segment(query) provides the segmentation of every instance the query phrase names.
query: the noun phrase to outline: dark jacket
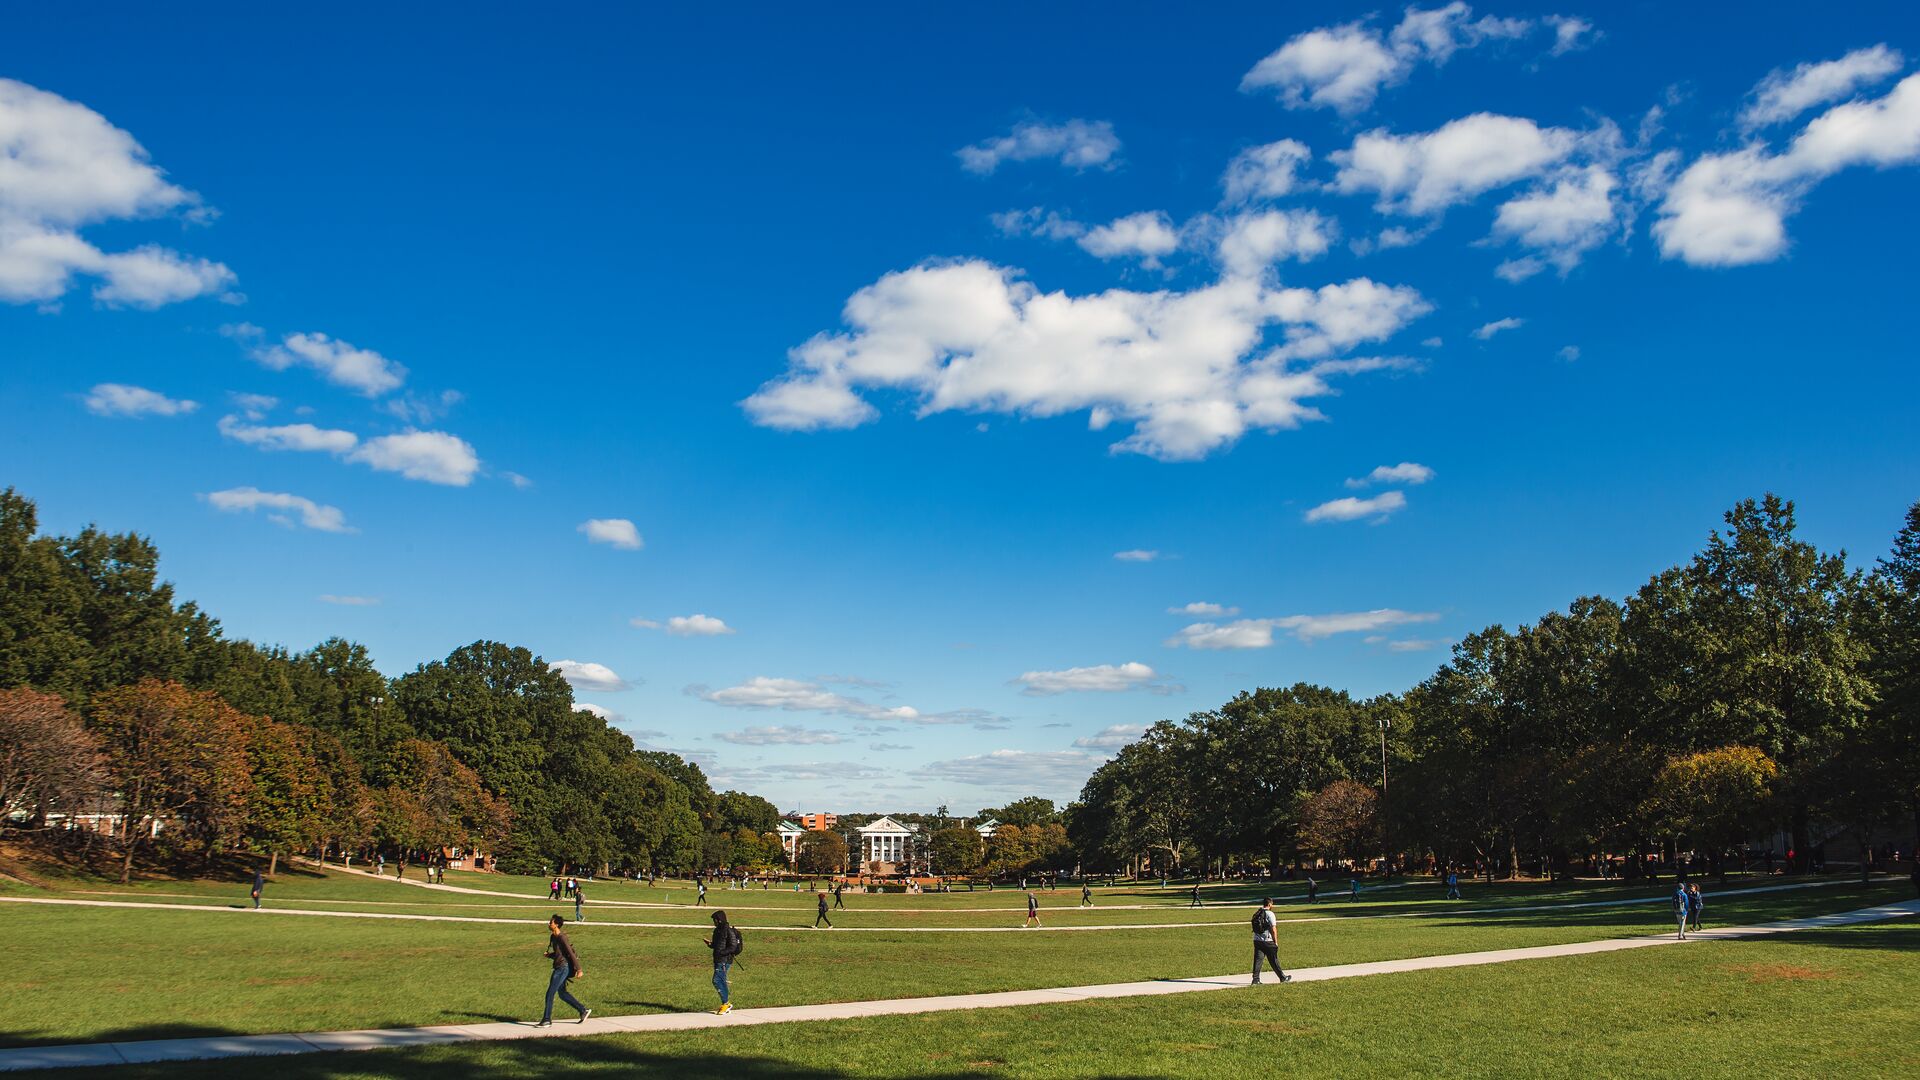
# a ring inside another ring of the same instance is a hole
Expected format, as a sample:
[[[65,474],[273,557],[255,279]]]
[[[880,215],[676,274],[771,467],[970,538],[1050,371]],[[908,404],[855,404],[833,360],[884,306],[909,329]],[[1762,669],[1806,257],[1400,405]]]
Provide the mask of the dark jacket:
[[[548,954],[553,960],[554,970],[568,969],[573,976],[581,975],[583,969],[573,948],[564,933],[555,932],[550,935],[550,948]]]
[[[716,965],[731,961],[741,953],[743,944],[738,931],[729,923],[719,925],[715,927],[710,946],[713,960]]]

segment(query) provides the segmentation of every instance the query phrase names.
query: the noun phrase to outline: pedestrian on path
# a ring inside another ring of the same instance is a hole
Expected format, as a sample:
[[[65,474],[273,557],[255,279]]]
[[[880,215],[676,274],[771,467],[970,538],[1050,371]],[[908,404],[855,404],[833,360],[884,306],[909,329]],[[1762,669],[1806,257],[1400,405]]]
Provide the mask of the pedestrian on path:
[[[385,863],[384,853],[376,854],[376,876],[383,876]]]
[[[262,894],[265,882],[262,873],[256,868],[253,874],[250,896],[251,895],[253,910],[259,910],[262,905]]]
[[[1093,898],[1089,886],[1083,882],[1081,898],[1081,907],[1093,907]]]
[[[707,887],[706,882],[704,878],[699,878],[696,883],[697,885],[697,893],[696,906],[704,905],[706,903]]]
[[[1290,982],[1291,976],[1284,972],[1279,961],[1277,951],[1277,921],[1273,911],[1273,901],[1271,897],[1266,897],[1252,919],[1254,954],[1251,983],[1258,986],[1261,982],[1261,967],[1263,958],[1282,983]]]
[[[738,930],[730,926],[725,910],[715,910],[712,915],[714,931],[711,937],[703,942],[711,949],[713,964],[713,985],[719,996],[721,1004],[716,1011],[721,1016],[732,1011],[728,978],[731,965],[743,950],[743,940]]]
[[[1457,872],[1449,869],[1446,876],[1447,893],[1446,898],[1450,900],[1458,900],[1462,899],[1459,889]]]
[[[843,900],[844,886],[844,882],[837,882],[833,885],[834,908],[839,909],[846,907]]]
[[[1202,906],[1201,901],[1201,893],[1200,884],[1196,882],[1191,891],[1190,908],[1197,908]]]
[[[1680,940],[1685,940],[1690,912],[1690,904],[1687,889],[1684,884],[1678,884],[1672,897],[1677,921],[1677,935]]]
[[[828,906],[827,893],[823,890],[817,894],[817,917],[813,928],[818,928],[824,921],[830,930],[833,925],[828,917]]]
[[[573,896],[577,922],[585,922],[583,908],[584,900],[583,891],[577,882],[574,886]]]
[[[1030,889],[1026,893],[1027,911],[1025,928],[1038,927],[1042,925],[1040,920],[1038,900]]]
[[[556,995],[567,1004],[580,1012],[579,1023],[585,1023],[592,1011],[572,995],[566,985],[569,980],[584,977],[584,970],[575,951],[563,931],[564,921],[562,916],[555,914],[549,919],[550,940],[546,956],[552,959],[553,965],[545,998],[543,1017],[537,1026],[551,1026],[553,1004]]]
[[[1357,876],[1350,878],[1350,902],[1357,902],[1360,895],[1360,885]]]
[[[1704,898],[1697,883],[1688,885],[1688,918],[1691,930],[1697,932],[1701,929],[1701,922],[1704,906]]]
[[[1307,899],[1309,903],[1317,903],[1318,888],[1315,879],[1308,877],[1306,880],[1308,891]]]

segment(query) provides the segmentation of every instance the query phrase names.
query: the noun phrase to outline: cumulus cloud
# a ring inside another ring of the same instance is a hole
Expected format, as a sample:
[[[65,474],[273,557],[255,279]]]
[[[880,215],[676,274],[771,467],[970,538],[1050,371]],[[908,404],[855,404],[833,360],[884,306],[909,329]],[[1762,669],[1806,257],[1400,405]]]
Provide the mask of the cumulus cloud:
[[[1513,317],[1505,317],[1484,324],[1473,331],[1472,336],[1478,340],[1485,341],[1502,332],[1519,328],[1524,325],[1525,319]]]
[[[476,452],[465,440],[443,431],[411,431],[371,438],[347,456],[345,460],[366,464],[377,470],[397,472],[406,478],[450,486],[468,486],[481,465]]]
[[[1163,556],[1160,551],[1148,549],[1129,549],[1113,553],[1113,557],[1116,561],[1129,562],[1151,562],[1160,560]]]
[[[819,682],[774,677],[756,676],[738,685],[719,689],[696,686],[688,687],[687,692],[714,704],[735,708],[797,712],[814,712],[885,724],[972,724],[976,726],[1001,726],[1001,718],[975,710],[924,713],[910,706],[889,706],[873,703],[828,689]]]
[[[675,636],[692,637],[729,635],[735,633],[735,629],[729,626],[721,619],[703,614],[670,617],[664,624],[656,620],[638,617],[630,619],[630,625],[644,629],[664,629],[667,633]]]
[[[1197,623],[1184,628],[1165,643],[1170,647],[1218,650],[1267,648],[1272,645],[1274,631],[1284,631],[1307,643],[1344,633],[1368,633],[1396,626],[1438,620],[1438,613],[1408,612],[1396,609],[1377,609],[1373,611],[1311,615],[1294,615],[1276,618],[1238,620],[1229,624]]]
[[[1568,159],[1580,146],[1582,136],[1570,129],[1540,126],[1530,119],[1479,112],[1450,122],[1430,132],[1398,136],[1379,128],[1356,137],[1350,148],[1330,155],[1339,168],[1332,185],[1343,193],[1373,192],[1380,211],[1420,215],[1432,214],[1490,191],[1535,176]]]
[[[1376,467],[1364,477],[1347,479],[1344,484],[1351,489],[1357,489],[1376,484],[1397,483],[1412,485],[1424,484],[1434,477],[1434,470],[1422,464],[1411,462],[1402,462],[1395,465],[1382,465]]]
[[[1750,102],[1738,118],[1743,128],[1753,129],[1791,119],[1810,109],[1830,104],[1850,97],[1858,90],[1882,81],[1899,71],[1904,65],[1904,55],[1883,43],[1850,52],[1837,60],[1800,64],[1791,69],[1776,69],[1755,86],[1750,95]]]
[[[293,333],[285,336],[279,344],[255,347],[250,354],[256,361],[273,370],[283,371],[296,366],[312,369],[328,382],[351,389],[365,396],[374,397],[388,393],[402,386],[407,373],[404,367],[371,350],[363,349],[320,333]]]
[[[573,707],[576,712],[584,712],[610,723],[616,723],[624,719],[622,715],[606,707],[596,704],[584,702],[575,702]]]
[[[151,245],[107,253],[79,235],[81,226],[178,212],[191,219],[207,216],[196,195],[167,181],[133,137],[84,105],[11,79],[0,79],[0,302],[49,304],[59,302],[78,274],[98,278],[92,297],[104,305],[152,308],[205,295],[226,295],[237,278],[225,265]]]
[[[1581,353],[1579,346],[1569,345],[1561,348],[1556,355],[1562,360],[1568,362],[1573,362],[1579,360]]]
[[[1248,148],[1239,152],[1230,162],[1222,180],[1226,201],[1231,204],[1277,199],[1292,193],[1299,184],[1298,172],[1312,157],[1311,150],[1303,143],[1289,138]]]
[[[1246,430],[1285,430],[1322,415],[1303,400],[1332,392],[1326,378],[1344,368],[1293,364],[1388,338],[1431,307],[1417,291],[1360,278],[1315,289],[1274,287],[1257,279],[1229,279],[1189,291],[1135,292],[1118,288],[1087,296],[1041,292],[1012,270],[980,261],[931,263],[888,275],[850,297],[844,311],[847,333],[819,335],[789,352],[790,370],[741,403],[757,424],[790,430],[856,427],[878,414],[857,392],[858,388],[895,389],[917,394],[921,417],[948,411],[999,412],[1042,418],[1085,409],[1096,430],[1116,419],[1132,422],[1134,431],[1111,448],[1167,460],[1195,460],[1237,440]],[[1280,326],[1286,341],[1278,348],[1267,347],[1266,332]]]
[[[1196,617],[1220,617],[1238,614],[1240,609],[1236,607],[1230,607],[1210,602],[1192,602],[1183,606],[1167,609],[1169,614],[1178,614]]]
[[[1434,9],[1407,8],[1401,21],[1386,34],[1362,22],[1315,29],[1298,35],[1255,65],[1241,80],[1242,92],[1272,91],[1287,108],[1329,108],[1349,117],[1369,107],[1383,88],[1402,83],[1419,63],[1443,64],[1457,52],[1491,41],[1516,39],[1530,33],[1536,25],[1528,20],[1484,16],[1476,20],[1466,2],[1456,2]]]
[[[607,666],[597,663],[564,659],[550,663],[549,669],[556,672],[575,689],[609,692],[631,690],[632,685]]]
[[[739,745],[763,746],[772,745],[819,745],[838,744],[844,740],[838,734],[828,731],[809,729],[797,726],[776,726],[749,727],[740,731],[716,733],[714,737],[722,741]]]
[[[1406,499],[1400,491],[1387,491],[1370,498],[1345,497],[1322,503],[1305,512],[1304,519],[1309,523],[1332,522],[1342,522],[1368,518],[1381,521],[1406,506]]]
[[[251,393],[235,392],[230,394],[231,399],[247,420],[258,421],[279,405],[279,399],[273,396]]]
[[[1075,170],[1114,168],[1121,145],[1110,122],[1074,119],[1058,124],[1031,121],[1018,124],[1007,134],[955,151],[965,170],[981,175],[991,175],[1003,162],[1051,159]]]
[[[160,416],[168,417],[188,414],[198,409],[198,403],[190,400],[172,399],[161,393],[141,387],[115,383],[102,383],[94,386],[82,400],[87,410],[97,415],[127,417]]]
[[[1235,215],[1226,222],[1216,252],[1224,272],[1236,276],[1257,276],[1277,263],[1288,260],[1307,261],[1326,253],[1337,231],[1334,223],[1314,210],[1272,210]]]
[[[1505,202],[1498,210],[1493,229],[1495,240],[1511,240],[1541,253],[1540,258],[1558,268],[1563,275],[1572,269],[1585,253],[1615,235],[1621,229],[1614,195],[1620,183],[1608,169],[1597,164],[1567,170],[1549,184]],[[1530,265],[1516,259],[1508,266]],[[1515,277],[1513,270],[1501,276]]]
[[[1077,748],[1099,750],[1117,750],[1137,740],[1145,732],[1145,726],[1121,724],[1108,726],[1095,735],[1074,740],[1072,745]]]
[[[644,545],[643,539],[634,523],[627,519],[590,519],[577,526],[576,531],[586,535],[590,543],[605,544],[622,550],[640,550]],[[634,625],[642,625],[637,619]]]
[[[1585,19],[1572,16],[1551,15],[1542,19],[1554,32],[1554,42],[1550,50],[1551,55],[1558,56],[1587,47],[1599,36],[1593,25]]]
[[[1160,258],[1177,250],[1180,243],[1179,233],[1165,212],[1151,211],[1135,213],[1085,231],[1077,240],[1080,247],[1099,258],[1108,259],[1127,257],[1140,259],[1147,267],[1158,267]]]
[[[211,505],[222,512],[249,512],[262,509],[268,510],[269,520],[291,527],[297,517],[299,525],[311,530],[335,533],[350,533],[356,531],[347,525],[342,511],[336,507],[319,504],[310,499],[287,493],[268,492],[249,486],[213,492],[202,496]]]
[[[916,777],[929,780],[960,783],[997,790],[1024,793],[1070,793],[1079,791],[1087,778],[1105,759],[1105,755],[1074,750],[1060,751],[1029,751],[1002,749],[984,754],[932,762],[913,771]]]
[[[1732,266],[1771,261],[1783,254],[1787,245],[1785,221],[1819,182],[1843,169],[1856,166],[1891,167],[1920,162],[1920,76],[1905,77],[1883,98],[1838,104],[1809,122],[1795,137],[1785,152],[1776,154],[1758,142],[1733,151],[1702,156],[1684,170],[1665,192],[1653,230],[1663,257],[1702,266]]]
[[[375,596],[322,594],[318,598],[321,602],[339,606],[376,606],[381,603],[381,599]]]
[[[1159,677],[1150,666],[1136,661],[1115,665],[1101,665],[1050,671],[1028,671],[1014,679],[1013,683],[1022,687],[1024,693],[1033,696],[1048,696],[1071,692],[1120,692],[1143,689],[1158,693],[1169,693],[1171,688],[1156,681]]]
[[[358,444],[358,437],[347,430],[325,429],[306,423],[272,426],[250,425],[230,415],[221,418],[217,426],[222,435],[237,442],[269,451],[313,451],[344,455]]]

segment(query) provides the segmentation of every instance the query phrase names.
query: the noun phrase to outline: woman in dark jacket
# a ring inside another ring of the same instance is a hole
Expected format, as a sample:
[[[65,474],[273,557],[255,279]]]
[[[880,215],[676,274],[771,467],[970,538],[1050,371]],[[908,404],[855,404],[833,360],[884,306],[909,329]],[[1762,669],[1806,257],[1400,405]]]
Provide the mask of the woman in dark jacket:
[[[732,1010],[729,998],[728,974],[732,963],[742,950],[743,943],[738,931],[730,926],[725,910],[715,910],[712,916],[714,931],[711,937],[703,942],[711,949],[714,969],[713,983],[721,1002],[716,1014],[725,1015]]]

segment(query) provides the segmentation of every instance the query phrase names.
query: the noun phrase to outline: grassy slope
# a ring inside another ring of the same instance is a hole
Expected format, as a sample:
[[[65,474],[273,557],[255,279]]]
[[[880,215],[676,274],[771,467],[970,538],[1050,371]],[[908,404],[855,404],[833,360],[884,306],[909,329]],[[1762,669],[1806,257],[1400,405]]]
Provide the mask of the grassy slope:
[[[1194,995],[705,1032],[528,1041],[274,1060],[276,1080],[377,1077],[488,1080],[568,1074],[759,1078],[896,1076],[1177,1077],[1445,1075],[1459,1077],[1682,1076],[1692,1080],[1749,1080],[1757,1076],[1886,1077],[1914,1075],[1920,1063],[1912,1032],[1920,1014],[1920,925],[1908,922],[1700,945]],[[231,1061],[115,1070],[129,1080],[260,1076],[262,1062]]]

